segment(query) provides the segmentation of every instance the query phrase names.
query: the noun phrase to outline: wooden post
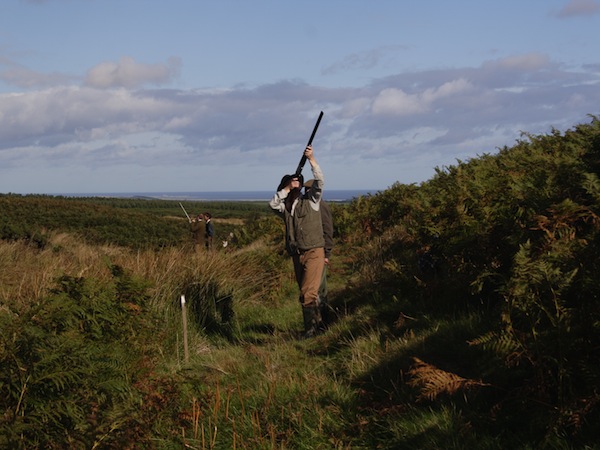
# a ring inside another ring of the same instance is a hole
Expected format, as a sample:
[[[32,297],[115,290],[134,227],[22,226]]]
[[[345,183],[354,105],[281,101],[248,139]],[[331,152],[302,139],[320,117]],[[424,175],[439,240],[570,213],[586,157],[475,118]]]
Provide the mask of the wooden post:
[[[185,296],[181,294],[182,317],[183,325],[184,357],[185,363],[189,363],[189,351],[188,347],[187,326],[186,305]]]

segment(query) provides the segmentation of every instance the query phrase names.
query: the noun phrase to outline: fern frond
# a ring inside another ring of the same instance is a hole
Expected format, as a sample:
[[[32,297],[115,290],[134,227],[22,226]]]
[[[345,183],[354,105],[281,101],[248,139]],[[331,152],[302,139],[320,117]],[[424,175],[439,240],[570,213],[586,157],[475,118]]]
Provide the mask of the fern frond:
[[[600,200],[600,181],[597,175],[598,174],[586,172],[583,175],[582,187],[586,190],[587,193],[593,196],[596,200]]]
[[[520,355],[526,352],[523,346],[519,341],[515,339],[513,335],[505,331],[505,333],[489,332],[467,342],[472,346],[478,346],[499,356],[508,359],[515,359],[516,355]]]
[[[409,371],[409,375],[413,378],[409,381],[409,385],[420,388],[419,400],[434,400],[441,395],[446,394],[451,395],[476,387],[491,386],[479,380],[475,380],[464,378],[450,372],[445,371],[414,357],[413,359],[414,363],[413,367]]]

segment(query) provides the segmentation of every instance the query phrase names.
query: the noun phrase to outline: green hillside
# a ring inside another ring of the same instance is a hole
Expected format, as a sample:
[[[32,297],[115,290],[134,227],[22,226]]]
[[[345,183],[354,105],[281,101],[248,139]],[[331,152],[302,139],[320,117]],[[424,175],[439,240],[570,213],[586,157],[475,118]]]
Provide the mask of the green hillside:
[[[321,336],[301,340],[301,313],[290,262],[283,249],[283,224],[262,205],[229,204],[215,217],[220,236],[236,235],[232,245],[211,252],[191,250],[188,224],[177,203],[86,199],[0,195],[0,448],[297,449],[592,449],[600,443],[600,290],[595,279],[600,267],[600,122],[594,116],[589,123],[539,136],[525,135],[514,146],[438,169],[435,177],[421,184],[396,184],[380,193],[333,206],[336,240],[329,276],[332,324]],[[193,211],[206,205],[187,205]]]

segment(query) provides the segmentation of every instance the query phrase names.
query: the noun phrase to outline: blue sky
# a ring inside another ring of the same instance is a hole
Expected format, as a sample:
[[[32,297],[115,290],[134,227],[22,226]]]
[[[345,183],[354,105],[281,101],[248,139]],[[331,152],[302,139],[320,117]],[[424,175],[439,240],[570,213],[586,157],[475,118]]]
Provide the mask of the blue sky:
[[[0,7],[0,193],[84,193],[273,190],[283,174],[294,171],[320,111],[325,113],[313,145],[326,177],[326,188],[383,190],[395,183],[419,183],[432,178],[436,169],[514,145],[524,132],[543,135],[554,128],[564,132],[600,113],[600,1],[596,0],[404,0],[303,0],[219,0],[2,0]]]

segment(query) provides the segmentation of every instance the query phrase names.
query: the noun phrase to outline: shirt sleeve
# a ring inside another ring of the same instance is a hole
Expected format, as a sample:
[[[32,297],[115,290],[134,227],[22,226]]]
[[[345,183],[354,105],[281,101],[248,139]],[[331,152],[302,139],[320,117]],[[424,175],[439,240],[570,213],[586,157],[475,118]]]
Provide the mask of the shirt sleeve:
[[[270,200],[269,205],[272,210],[277,213],[283,214],[285,209],[285,200],[288,196],[288,192],[284,189],[282,189],[274,194],[273,198]]]
[[[311,203],[311,207],[318,212],[321,199],[323,194],[324,178],[323,173],[319,165],[315,163],[315,165],[311,167],[313,175],[314,182],[310,190],[309,198]]]

